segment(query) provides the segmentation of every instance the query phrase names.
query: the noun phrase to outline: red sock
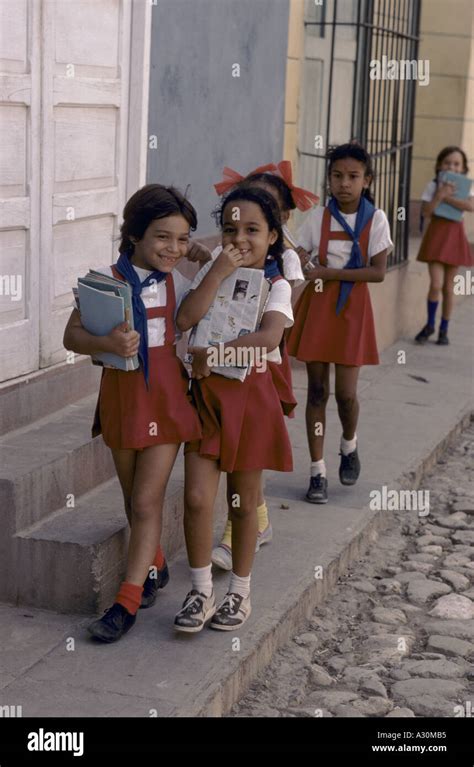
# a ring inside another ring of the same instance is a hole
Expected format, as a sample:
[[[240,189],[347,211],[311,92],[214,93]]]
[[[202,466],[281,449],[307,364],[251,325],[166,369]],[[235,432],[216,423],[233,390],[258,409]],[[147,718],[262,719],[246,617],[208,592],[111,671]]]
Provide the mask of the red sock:
[[[143,589],[143,587],[127,582],[122,582],[114,602],[120,603],[131,615],[136,615],[140,606]]]
[[[156,566],[157,570],[162,570],[164,566],[166,561],[165,558],[163,551],[160,545],[159,545],[156,552],[155,557],[152,563],[152,566]]]

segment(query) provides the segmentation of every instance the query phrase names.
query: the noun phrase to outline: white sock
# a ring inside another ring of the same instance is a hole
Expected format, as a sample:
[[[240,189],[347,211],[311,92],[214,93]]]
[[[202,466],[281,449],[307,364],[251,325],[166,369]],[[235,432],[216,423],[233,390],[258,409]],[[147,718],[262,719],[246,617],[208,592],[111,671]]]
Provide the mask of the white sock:
[[[319,475],[326,477],[326,467],[324,459],[311,463],[311,477],[315,477]]]
[[[245,598],[250,595],[250,583],[251,575],[244,577],[237,576],[232,570],[231,574],[230,583],[228,593],[236,593],[240,595]]]
[[[343,455],[347,455],[355,451],[357,446],[357,435],[355,434],[353,440],[345,440],[341,435],[340,449]]]
[[[213,588],[212,573],[211,575],[212,568],[212,564],[201,568],[190,568],[191,579],[192,583],[192,589],[201,593],[208,597],[212,594]]]

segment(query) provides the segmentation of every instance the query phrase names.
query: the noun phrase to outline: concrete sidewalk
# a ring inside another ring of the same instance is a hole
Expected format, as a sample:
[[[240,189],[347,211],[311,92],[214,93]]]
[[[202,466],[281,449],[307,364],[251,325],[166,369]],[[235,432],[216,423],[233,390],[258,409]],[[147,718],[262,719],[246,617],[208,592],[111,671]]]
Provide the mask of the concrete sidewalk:
[[[274,530],[274,541],[257,555],[252,576],[252,616],[240,632],[217,632],[206,629],[198,635],[174,635],[172,621],[189,587],[186,560],[183,552],[171,562],[171,581],[151,610],[141,611],[135,629],[115,645],[92,644],[84,630],[90,617],[61,615],[41,610],[0,605],[0,706],[21,707],[22,716],[219,716],[226,713],[270,659],[274,650],[298,631],[317,603],[323,600],[348,564],[359,556],[372,541],[387,512],[369,511],[369,493],[383,485],[415,489],[421,476],[460,427],[468,421],[473,407],[473,307],[468,298],[457,309],[450,333],[452,346],[442,348],[430,343],[425,347],[415,346],[411,339],[400,340],[383,354],[380,367],[362,369],[360,384],[361,415],[358,432],[362,469],[361,478],[354,488],[342,487],[337,478],[340,429],[333,397],[329,404],[326,447],[330,500],[326,506],[313,506],[302,501],[307,488],[309,463],[304,425],[306,378],[303,365],[294,368],[295,392],[300,403],[296,418],[288,423],[294,449],[294,474],[267,473],[266,494]],[[226,592],[228,574],[217,572],[215,580],[218,599]],[[397,352],[406,351],[406,364],[397,363]],[[315,567],[323,567],[323,578],[315,578]]]

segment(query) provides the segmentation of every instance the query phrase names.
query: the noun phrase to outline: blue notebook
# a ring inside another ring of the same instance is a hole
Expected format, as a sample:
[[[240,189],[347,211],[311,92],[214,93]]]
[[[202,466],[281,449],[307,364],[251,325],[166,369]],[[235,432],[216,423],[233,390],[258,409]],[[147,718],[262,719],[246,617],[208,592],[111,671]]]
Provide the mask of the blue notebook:
[[[78,279],[77,300],[83,326],[86,330],[94,335],[107,335],[115,327],[127,319],[131,330],[133,330],[133,313],[131,309],[131,290],[128,284],[100,274],[90,272],[86,277]],[[104,353],[96,354],[92,359],[96,364],[128,371],[136,370],[139,366],[138,356],[127,358],[111,353]]]
[[[459,199],[468,199],[472,182],[467,176],[447,171],[441,171],[438,176],[439,182],[448,182],[454,184],[456,188],[454,196]],[[463,211],[459,210],[451,205],[443,201],[434,209],[434,215],[460,222],[463,218]]]

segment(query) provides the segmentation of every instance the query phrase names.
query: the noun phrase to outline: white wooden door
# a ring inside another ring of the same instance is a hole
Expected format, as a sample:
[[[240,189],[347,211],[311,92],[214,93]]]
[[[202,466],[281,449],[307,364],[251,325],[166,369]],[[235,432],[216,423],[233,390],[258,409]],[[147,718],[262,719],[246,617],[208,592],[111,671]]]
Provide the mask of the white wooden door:
[[[40,74],[38,41],[41,7],[35,0],[0,0],[0,351],[0,381],[6,381],[37,369],[39,362],[39,319],[38,286],[40,233],[39,222],[39,162]]]
[[[117,246],[118,231],[125,199],[131,20],[131,0],[42,0],[42,125],[41,199],[40,344],[40,363],[42,367],[64,360],[65,351],[62,345],[63,330],[71,307],[71,289],[77,278],[91,267],[112,262]]]
[[[357,48],[356,43],[356,27],[350,25],[357,20],[357,3],[352,0],[337,0],[337,22],[343,22],[348,25],[336,26],[333,53],[332,48],[333,28],[331,24],[321,24],[322,20],[329,23],[334,20],[335,0],[326,0],[318,6],[313,0],[306,0],[305,22],[319,22],[316,26],[306,26],[302,87],[300,99],[299,182],[303,187],[311,189],[322,196],[325,170],[324,160],[314,157],[326,153],[329,144],[344,143],[351,139],[352,96]],[[315,141],[320,135],[324,141],[321,149]],[[330,83],[331,57],[333,57],[332,83]]]

